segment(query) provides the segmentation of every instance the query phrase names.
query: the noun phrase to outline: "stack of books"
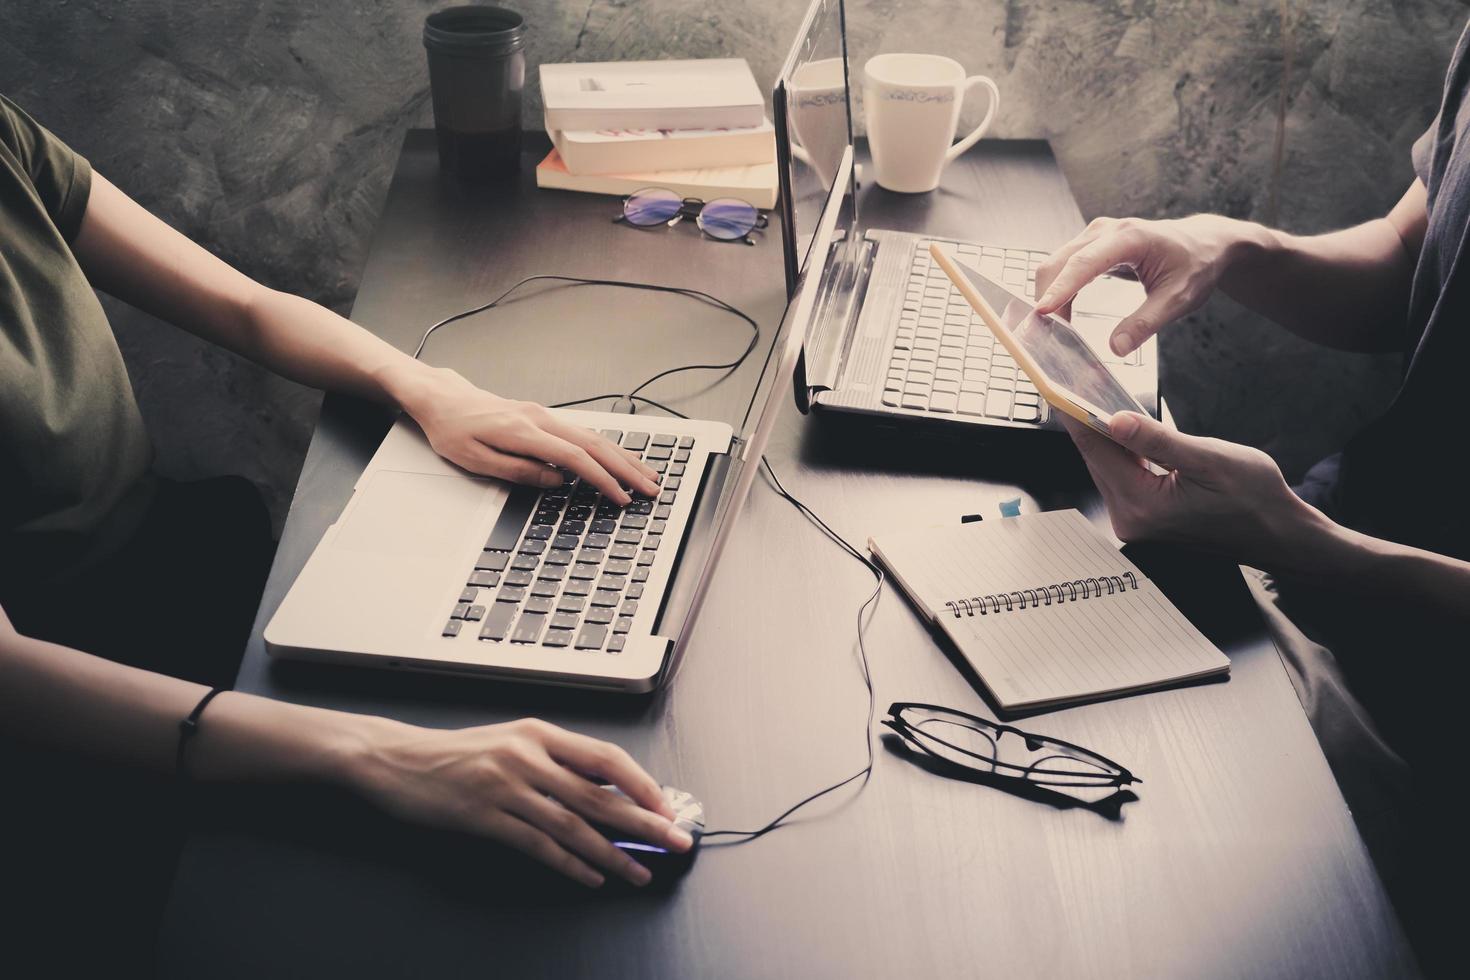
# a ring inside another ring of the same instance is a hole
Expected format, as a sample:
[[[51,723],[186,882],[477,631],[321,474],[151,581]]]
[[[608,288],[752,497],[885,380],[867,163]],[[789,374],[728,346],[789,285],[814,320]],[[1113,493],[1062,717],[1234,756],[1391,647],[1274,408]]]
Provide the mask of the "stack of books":
[[[539,67],[547,130],[555,147],[537,167],[537,186],[622,196],[647,187],[665,187],[682,195],[707,200],[733,196],[765,209],[775,207],[777,191],[774,130],[764,113],[764,101],[747,63],[742,58],[640,62],[545,64]]]

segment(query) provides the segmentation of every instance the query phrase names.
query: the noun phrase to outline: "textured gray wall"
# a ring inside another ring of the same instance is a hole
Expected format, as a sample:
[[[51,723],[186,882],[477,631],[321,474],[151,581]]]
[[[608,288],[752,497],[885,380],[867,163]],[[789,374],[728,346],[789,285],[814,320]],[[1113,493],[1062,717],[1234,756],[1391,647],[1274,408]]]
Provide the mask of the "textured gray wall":
[[[1444,66],[1467,15],[1466,3],[1441,0],[848,0],[853,65],[880,51],[921,50],[948,54],[999,82],[1005,101],[994,135],[1050,138],[1086,214],[1169,216],[1207,210],[1271,221],[1303,233],[1343,226],[1384,212],[1412,179],[1407,147],[1433,116]],[[420,26],[428,0],[0,0],[0,88],[89,156],[100,170],[174,225],[262,281],[346,310],[404,128],[429,123]],[[1394,386],[1394,359],[1330,354],[1300,343],[1225,300],[1165,336],[1165,388],[1184,427],[1261,445],[1294,476],[1378,409]],[[316,397],[113,303],[112,312],[166,470],[181,475],[242,472],[267,489],[281,515],[315,414]],[[676,0],[536,0],[519,4],[531,25],[529,61],[742,55],[767,84],[805,4],[800,0],[746,0],[714,5]],[[540,120],[535,91],[527,120]]]

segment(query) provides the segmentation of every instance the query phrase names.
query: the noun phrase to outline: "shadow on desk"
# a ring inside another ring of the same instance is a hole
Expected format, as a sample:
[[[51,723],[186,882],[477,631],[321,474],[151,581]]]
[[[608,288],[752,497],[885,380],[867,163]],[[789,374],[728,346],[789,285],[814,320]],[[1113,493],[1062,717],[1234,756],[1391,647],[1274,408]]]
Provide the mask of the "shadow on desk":
[[[1122,553],[1144,572],[1200,631],[1229,656],[1233,649],[1260,632],[1261,614],[1237,564],[1217,556],[1171,545],[1134,543],[1123,546]]]
[[[1093,484],[1079,454],[1065,433],[1008,430],[977,427],[971,432],[940,432],[920,426],[887,423],[855,416],[818,416],[802,428],[799,456],[803,466],[815,471],[858,471],[870,474],[903,474],[968,478],[1018,487],[1039,501],[1054,501],[1056,507],[1075,504],[1078,491],[1090,492]]]
[[[569,724],[578,719],[601,721],[637,719],[653,711],[660,698],[660,691],[642,694],[501,681],[490,678],[400,670],[388,670],[354,665],[280,661],[272,661],[269,668],[273,681],[301,696],[315,695],[334,702],[359,698],[371,700],[389,696],[398,701],[471,708],[512,706],[527,717],[555,712]]]

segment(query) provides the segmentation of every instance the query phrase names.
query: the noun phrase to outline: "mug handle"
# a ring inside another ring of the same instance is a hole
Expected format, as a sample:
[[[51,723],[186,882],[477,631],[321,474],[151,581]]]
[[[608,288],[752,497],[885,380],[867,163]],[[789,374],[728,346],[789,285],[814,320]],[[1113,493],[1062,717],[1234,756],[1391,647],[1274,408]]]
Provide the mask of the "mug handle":
[[[962,95],[967,96],[971,89],[980,86],[987,87],[991,95],[989,108],[984,118],[975,129],[947,151],[944,160],[946,165],[973,146],[984,135],[997,112],[1000,100],[1000,94],[997,86],[989,77],[976,75],[965,79]]]

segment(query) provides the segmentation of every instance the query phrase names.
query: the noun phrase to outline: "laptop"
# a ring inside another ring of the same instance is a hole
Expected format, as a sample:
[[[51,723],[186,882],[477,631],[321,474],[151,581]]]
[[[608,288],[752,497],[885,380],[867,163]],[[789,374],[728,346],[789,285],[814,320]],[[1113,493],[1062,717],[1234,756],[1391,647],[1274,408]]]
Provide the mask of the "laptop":
[[[337,521],[328,529],[263,632],[272,657],[488,677],[596,689],[646,693],[671,678],[689,641],[696,614],[708,593],[715,567],[749,494],[817,302],[818,277],[799,276],[738,435],[724,422],[554,409],[567,422],[591,428],[635,453],[661,474],[661,493],[621,508],[569,475],[561,488],[542,490],[473,475],[438,457],[411,419],[399,418],[371,459]],[[828,204],[813,239],[824,255],[834,235],[839,207]]]
[[[817,216],[837,176],[836,162],[852,142],[851,92],[843,0],[812,0],[773,91],[788,285],[794,288],[798,267],[809,258],[825,266],[817,313],[799,361],[795,380],[797,404],[804,413],[865,417],[894,424],[928,426],[954,436],[1062,430],[1048,405],[929,255],[930,242],[1020,297],[1034,300],[1036,270],[1049,252],[1019,245],[930,238],[900,231],[862,227],[854,195],[843,195],[836,237],[826,253],[815,252]],[[1113,326],[1142,302],[1145,293],[1136,281],[1106,275],[1078,293],[1070,321],[1137,400],[1158,415],[1158,363],[1156,338],[1123,359],[1112,353],[1107,342]]]

